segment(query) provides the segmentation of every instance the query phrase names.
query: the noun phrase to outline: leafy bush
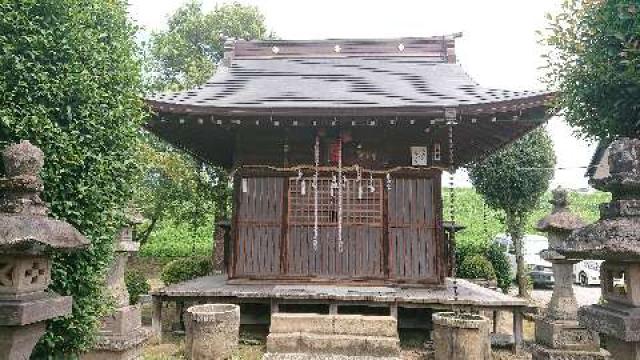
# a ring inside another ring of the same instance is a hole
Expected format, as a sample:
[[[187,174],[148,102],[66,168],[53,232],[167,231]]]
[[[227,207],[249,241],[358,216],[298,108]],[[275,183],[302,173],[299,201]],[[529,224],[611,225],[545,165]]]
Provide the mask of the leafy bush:
[[[135,30],[128,18],[126,0],[23,0],[0,2],[0,118],[0,147],[25,139],[40,147],[45,155],[45,165],[42,176],[45,185],[44,198],[50,205],[53,217],[66,220],[78,228],[91,241],[92,249],[72,254],[57,254],[54,258],[51,289],[60,294],[73,296],[73,314],[47,322],[47,333],[42,337],[34,358],[71,358],[91,345],[101,318],[109,309],[104,294],[104,276],[112,257],[112,241],[123,222],[122,213],[131,196],[131,186],[138,172],[134,159],[138,130],[145,114],[141,94],[140,63],[136,57]]]
[[[497,243],[490,243],[486,252],[486,256],[491,263],[495,272],[498,287],[506,293],[512,282],[513,282],[511,265],[507,256],[502,246]]]
[[[477,254],[468,257],[464,259],[459,268],[458,276],[462,278],[473,279],[479,279],[496,280],[496,275],[494,269],[490,261],[483,255]]]
[[[209,275],[212,271],[211,259],[207,257],[195,257],[193,258],[189,258],[177,259],[170,262],[164,267],[161,273],[161,280],[167,285],[173,284],[193,279],[199,277]]]
[[[202,226],[193,231],[189,224],[179,223],[175,223],[172,221],[162,221],[151,234],[148,241],[142,245],[139,254],[142,257],[173,257],[210,256],[212,251],[212,225]]]
[[[146,277],[142,272],[135,270],[127,270],[125,277],[125,281],[129,295],[129,300],[131,305],[137,304],[139,299],[140,295],[145,295],[150,291],[151,287]]]

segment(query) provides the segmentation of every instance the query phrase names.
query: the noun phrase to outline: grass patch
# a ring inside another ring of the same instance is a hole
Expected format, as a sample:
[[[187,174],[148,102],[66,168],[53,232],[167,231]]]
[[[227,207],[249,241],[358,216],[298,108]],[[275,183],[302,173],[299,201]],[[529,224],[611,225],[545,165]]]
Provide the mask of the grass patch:
[[[155,230],[151,233],[147,242],[140,249],[139,256],[144,257],[169,257],[167,258],[198,256],[211,256],[213,238],[213,230],[212,225],[203,226],[198,228],[194,231],[188,224],[182,224],[169,221],[166,221],[159,224]]]

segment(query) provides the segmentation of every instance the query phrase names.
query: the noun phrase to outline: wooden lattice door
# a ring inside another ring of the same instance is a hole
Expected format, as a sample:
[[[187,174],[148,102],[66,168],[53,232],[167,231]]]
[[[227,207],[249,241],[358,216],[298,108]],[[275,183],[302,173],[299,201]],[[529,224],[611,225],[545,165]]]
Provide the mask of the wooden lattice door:
[[[332,179],[321,177],[318,182],[317,214],[318,226],[317,245],[314,249],[314,226],[316,217],[314,191],[308,179],[303,192],[303,183],[295,178],[289,178],[288,228],[286,270],[287,276],[302,277],[333,278],[380,278],[384,276],[383,223],[383,190],[382,179],[360,180],[350,179],[345,182],[343,190],[342,223],[342,246],[340,246],[338,234],[338,189],[331,189]]]
[[[438,248],[438,222],[440,218],[438,198],[439,182],[434,178],[397,178],[392,181],[392,185],[388,193],[389,260],[389,269],[390,277],[395,279],[420,282],[438,282],[439,278],[438,257],[442,255]]]
[[[241,277],[273,277],[280,274],[281,244],[283,220],[283,207],[285,179],[280,177],[249,177],[241,179],[241,185],[239,191],[237,209],[237,229],[235,253],[235,275]]]

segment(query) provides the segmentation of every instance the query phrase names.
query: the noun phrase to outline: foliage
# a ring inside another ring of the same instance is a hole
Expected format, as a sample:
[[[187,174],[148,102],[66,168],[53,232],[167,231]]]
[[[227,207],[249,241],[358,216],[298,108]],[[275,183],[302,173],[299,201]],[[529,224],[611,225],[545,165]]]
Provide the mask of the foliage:
[[[255,6],[247,6],[236,3],[226,4],[216,7],[213,12],[205,13],[199,1],[190,1],[175,12],[168,21],[168,30],[152,33],[148,51],[149,85],[152,90],[178,90],[190,88],[202,84],[207,81],[214,72],[218,61],[222,59],[225,39],[230,38],[250,40],[265,38],[267,31],[264,22],[264,17]]]
[[[605,139],[610,139],[621,136],[634,137],[640,136],[640,53],[640,0],[610,0],[606,1],[586,0],[566,0],[560,13],[555,16],[548,15],[550,23],[545,42],[553,48],[547,57],[548,69],[547,81],[558,89],[557,100],[557,108],[563,111],[568,123],[579,128],[583,135]]]
[[[486,255],[493,267],[495,272],[498,288],[502,289],[506,294],[513,280],[512,277],[512,272],[511,265],[504,248],[499,243],[492,243],[487,247]]]
[[[540,128],[533,131],[517,141],[507,148],[490,156],[480,163],[473,164],[469,171],[470,178],[477,190],[484,198],[488,206],[496,210],[502,210],[505,215],[504,219],[508,234],[514,239],[518,264],[517,275],[520,293],[523,297],[526,293],[526,288],[524,280],[524,266],[522,254],[522,236],[528,217],[538,204],[541,197],[548,188],[555,164],[555,156],[550,138],[544,129]]]
[[[136,133],[144,115],[141,98],[140,63],[136,57],[135,30],[128,20],[126,0],[24,0],[0,2],[0,147],[26,138],[44,151],[46,158],[42,176],[45,184],[44,198],[50,204],[52,216],[69,221],[91,240],[92,248],[78,253],[54,256],[51,289],[63,295],[74,295],[73,315],[48,322],[47,332],[40,342],[36,357],[69,357],[90,345],[101,316],[109,310],[103,294],[104,272],[111,260],[113,238],[123,222],[123,211],[130,197],[130,183],[137,169],[133,160],[133,150],[137,141]]]
[[[166,264],[161,273],[161,280],[167,285],[178,283],[199,277],[209,275],[212,271],[211,259],[208,257],[192,257],[188,258],[176,259]]]
[[[127,270],[125,277],[125,281],[126,285],[129,295],[129,300],[131,305],[137,304],[141,295],[147,294],[151,289],[151,287],[146,277],[142,272],[135,270]]]
[[[181,238],[175,240],[200,239],[202,233],[208,230],[211,235],[212,217],[225,218],[229,210],[230,192],[227,180],[227,174],[223,169],[198,163],[190,156],[163,144],[151,134],[147,134],[137,155],[137,161],[142,164],[142,172],[143,176],[135,193],[135,202],[142,211],[144,216],[148,221],[140,228],[139,241],[144,245],[159,224],[182,223],[189,224],[192,234],[188,235],[183,234]]]
[[[212,252],[212,228],[211,223],[205,226],[200,226],[194,231],[186,224],[167,220],[161,223],[151,235],[148,241],[142,245],[139,254],[142,257],[177,257],[200,256],[209,256]]]
[[[493,267],[491,263],[484,255],[476,254],[465,258],[460,265],[457,275],[462,278],[471,279],[481,279],[492,280],[496,279],[496,275]]]
[[[202,245],[201,234],[210,229],[212,218],[222,219],[228,217],[230,205],[230,190],[227,183],[227,173],[222,169],[210,166],[172,147],[149,134],[142,133],[143,143],[137,157],[138,161],[145,165],[142,171],[143,177],[136,194],[135,203],[141,208],[148,221],[141,229],[140,239],[142,243],[146,242],[159,224],[166,224],[161,228],[166,229],[174,223],[185,222],[191,225],[192,235],[182,235],[174,239],[177,248],[182,246],[187,238],[195,240]],[[147,89],[155,91],[181,90],[203,84],[214,72],[218,61],[222,59],[225,37],[247,39],[265,38],[266,30],[263,16],[256,7],[241,5],[237,3],[227,4],[217,7],[212,12],[204,13],[201,2],[191,1],[177,10],[169,19],[167,30],[153,33],[145,52],[145,62]],[[158,237],[167,236],[166,232]]]

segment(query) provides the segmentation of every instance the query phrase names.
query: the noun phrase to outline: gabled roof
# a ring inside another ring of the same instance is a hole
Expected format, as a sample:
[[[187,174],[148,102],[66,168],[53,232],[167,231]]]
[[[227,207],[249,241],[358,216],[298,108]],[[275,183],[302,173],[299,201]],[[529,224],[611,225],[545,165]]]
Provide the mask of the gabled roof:
[[[204,85],[188,91],[159,94],[147,100],[157,112],[168,113],[222,115],[270,116],[275,115],[327,115],[327,110],[345,115],[381,115],[424,114],[441,112],[443,108],[456,107],[460,113],[481,114],[524,110],[543,107],[549,95],[545,92],[518,91],[484,88],[475,83],[455,61],[454,35],[426,38],[410,38],[379,40],[266,41],[238,41],[232,45],[215,75]]]

